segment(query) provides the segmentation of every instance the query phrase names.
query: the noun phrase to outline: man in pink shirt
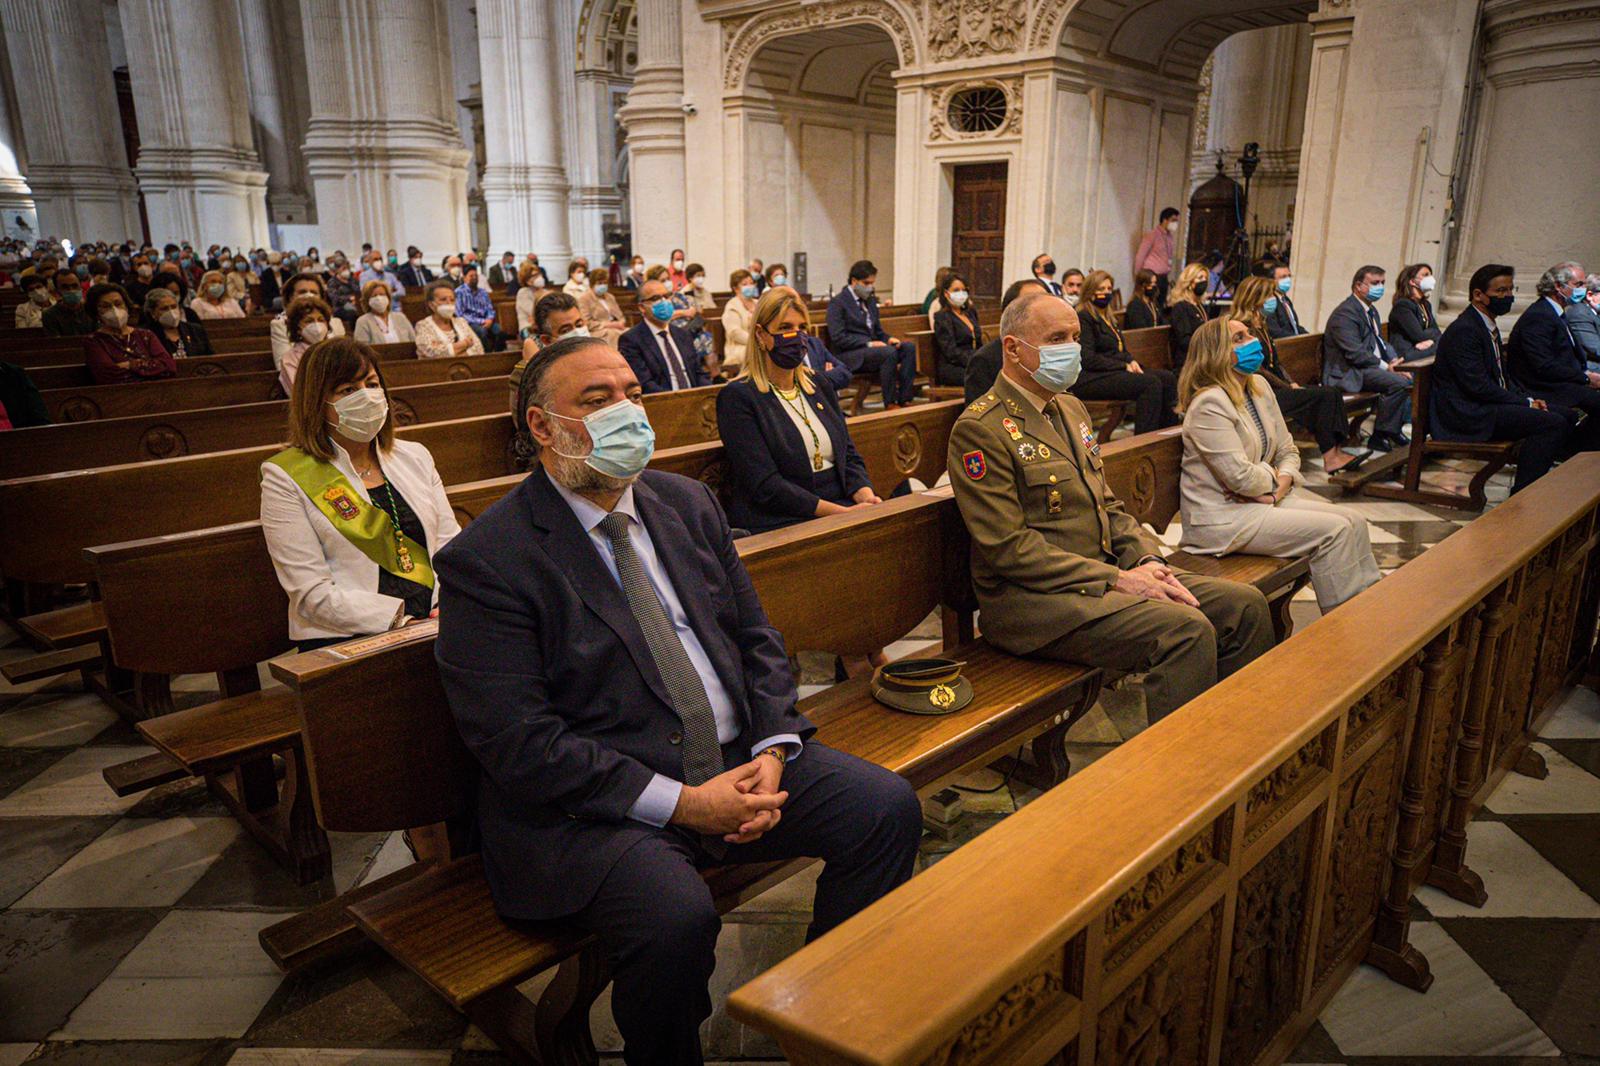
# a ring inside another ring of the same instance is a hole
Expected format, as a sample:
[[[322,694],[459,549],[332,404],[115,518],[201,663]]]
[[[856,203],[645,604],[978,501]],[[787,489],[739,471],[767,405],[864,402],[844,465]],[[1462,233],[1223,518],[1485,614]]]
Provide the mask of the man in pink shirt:
[[[1165,306],[1170,276],[1172,272],[1175,249],[1175,235],[1178,228],[1179,210],[1169,206],[1161,211],[1158,226],[1144,234],[1134,260],[1134,272],[1146,268],[1157,276],[1156,302],[1158,306]]]

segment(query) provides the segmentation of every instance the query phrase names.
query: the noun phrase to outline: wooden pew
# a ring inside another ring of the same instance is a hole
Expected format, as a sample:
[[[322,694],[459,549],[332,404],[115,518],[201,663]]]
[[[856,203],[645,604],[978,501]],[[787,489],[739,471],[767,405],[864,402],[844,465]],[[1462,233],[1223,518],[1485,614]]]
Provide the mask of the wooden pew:
[[[186,377],[136,384],[95,385],[46,390],[41,393],[53,421],[60,423],[191,410],[261,402],[284,398],[277,373],[271,369],[249,373]],[[505,352],[438,359],[393,360],[385,362],[384,375],[390,388],[506,375],[520,358],[520,352]]]
[[[1275,343],[1280,364],[1292,382],[1305,386],[1321,385],[1323,365],[1323,335],[1319,332],[1278,339]],[[1357,393],[1345,395],[1345,411],[1349,421],[1348,434],[1351,441],[1359,440],[1361,427],[1366,418],[1374,411],[1378,398],[1376,393]]]
[[[223,374],[260,372],[274,369],[271,351],[263,343],[262,350],[181,359],[176,361],[178,378]],[[27,369],[27,373],[37,388],[43,390],[61,388],[86,387],[94,384],[81,361]],[[416,359],[415,344],[407,342],[372,346],[381,360]]]
[[[739,989],[728,1000],[731,1016],[772,1036],[792,1063],[1276,1063],[1284,1060],[1359,963],[1366,960],[1411,989],[1428,988],[1429,962],[1408,939],[1410,895],[1423,882],[1478,905],[1486,898],[1481,881],[1466,864],[1466,824],[1507,772],[1525,761],[1540,719],[1560,691],[1594,663],[1600,456],[1575,459],[1016,814],[826,936]]]

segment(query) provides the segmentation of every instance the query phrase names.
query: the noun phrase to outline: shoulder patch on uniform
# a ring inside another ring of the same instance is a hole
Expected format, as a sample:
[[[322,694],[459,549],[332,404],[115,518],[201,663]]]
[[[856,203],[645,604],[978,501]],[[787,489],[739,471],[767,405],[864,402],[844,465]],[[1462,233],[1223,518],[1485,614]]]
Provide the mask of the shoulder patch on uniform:
[[[986,474],[987,470],[983,452],[975,450],[964,453],[962,460],[965,471],[971,480],[981,480]]]

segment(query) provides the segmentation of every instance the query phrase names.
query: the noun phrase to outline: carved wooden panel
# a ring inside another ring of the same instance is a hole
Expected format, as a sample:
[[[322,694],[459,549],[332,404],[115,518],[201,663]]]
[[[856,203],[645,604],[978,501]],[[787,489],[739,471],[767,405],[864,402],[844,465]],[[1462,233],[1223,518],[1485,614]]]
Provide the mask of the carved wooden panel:
[[[94,420],[102,417],[101,408],[91,398],[83,396],[74,396],[61,403],[58,409],[58,422],[76,422]]]
[[[1522,592],[1519,598],[1517,616],[1508,657],[1505,682],[1500,703],[1498,719],[1494,724],[1494,760],[1498,763],[1516,742],[1525,724],[1534,681],[1539,631],[1543,618],[1544,597],[1548,589],[1548,571],[1541,576],[1536,567],[1531,566],[1524,571]]]
[[[166,424],[159,424],[149,428],[142,436],[140,444],[141,454],[150,459],[160,459],[189,454],[188,440],[176,427]]]
[[[1282,815],[1331,765],[1335,732],[1332,726],[1309,741],[1250,789],[1245,801],[1246,843],[1251,843],[1279,819]]]
[[[1562,686],[1567,672],[1578,591],[1578,584],[1583,573],[1580,568],[1556,576],[1549,601],[1549,610],[1542,637],[1534,696],[1534,707],[1541,709],[1546,706]]]
[[[1344,750],[1346,756],[1360,747],[1394,712],[1404,710],[1410,687],[1419,659],[1414,657],[1382,680],[1349,710]]]
[[[925,1066],[964,1066],[971,1063],[1004,1061],[1004,1052],[1014,1038],[1047,1013],[1075,1003],[1077,999],[1066,992],[1065,951],[1058,951],[1044,964],[1001,994],[993,1004],[967,1023],[960,1033],[925,1061]]]
[[[1435,646],[1448,639],[1451,646],[1430,678],[1426,667],[1420,713],[1426,715],[1428,743],[1426,773],[1423,784],[1422,841],[1430,841],[1435,837],[1450,781],[1449,767],[1453,764],[1453,743],[1467,671],[1465,636],[1467,621],[1457,620],[1446,635],[1434,639]]]
[[[1399,738],[1383,746],[1341,784],[1336,801],[1334,831],[1328,878],[1323,890],[1320,933],[1315,973],[1318,983],[1345,956],[1374,918],[1380,899],[1396,805],[1400,744]]]
[[[1163,927],[1170,915],[1210,871],[1218,869],[1226,860],[1231,818],[1224,816],[1186,842],[1121,895],[1107,910],[1105,918],[1106,945],[1103,968],[1108,973],[1120,966],[1141,946]]]
[[[1214,966],[1217,953],[1222,906],[1220,902],[1206,912],[1155,961],[1097,1013],[1096,1021],[1095,1066],[1197,1066],[1206,1062]]]
[[[1239,881],[1233,932],[1222,1061],[1241,1066],[1252,1063],[1270,1040],[1293,1015],[1300,999],[1300,975],[1308,937],[1310,893],[1307,884],[1320,819],[1312,816],[1301,823]]]

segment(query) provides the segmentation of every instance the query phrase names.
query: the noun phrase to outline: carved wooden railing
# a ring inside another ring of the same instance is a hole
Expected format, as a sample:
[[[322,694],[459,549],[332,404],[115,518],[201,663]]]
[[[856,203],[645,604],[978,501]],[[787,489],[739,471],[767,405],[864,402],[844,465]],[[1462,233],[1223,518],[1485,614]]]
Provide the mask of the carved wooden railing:
[[[1464,827],[1507,771],[1542,772],[1531,729],[1559,691],[1595,666],[1600,455],[1573,460],[994,828],[841,927],[733,993],[732,1016],[772,1035],[795,1063],[1239,1064],[1283,1061],[1357,963],[1368,960],[1412,988],[1430,983],[1427,960],[1408,941],[1408,897],[1424,881],[1466,900],[1482,901],[1483,886],[1467,864]]]

